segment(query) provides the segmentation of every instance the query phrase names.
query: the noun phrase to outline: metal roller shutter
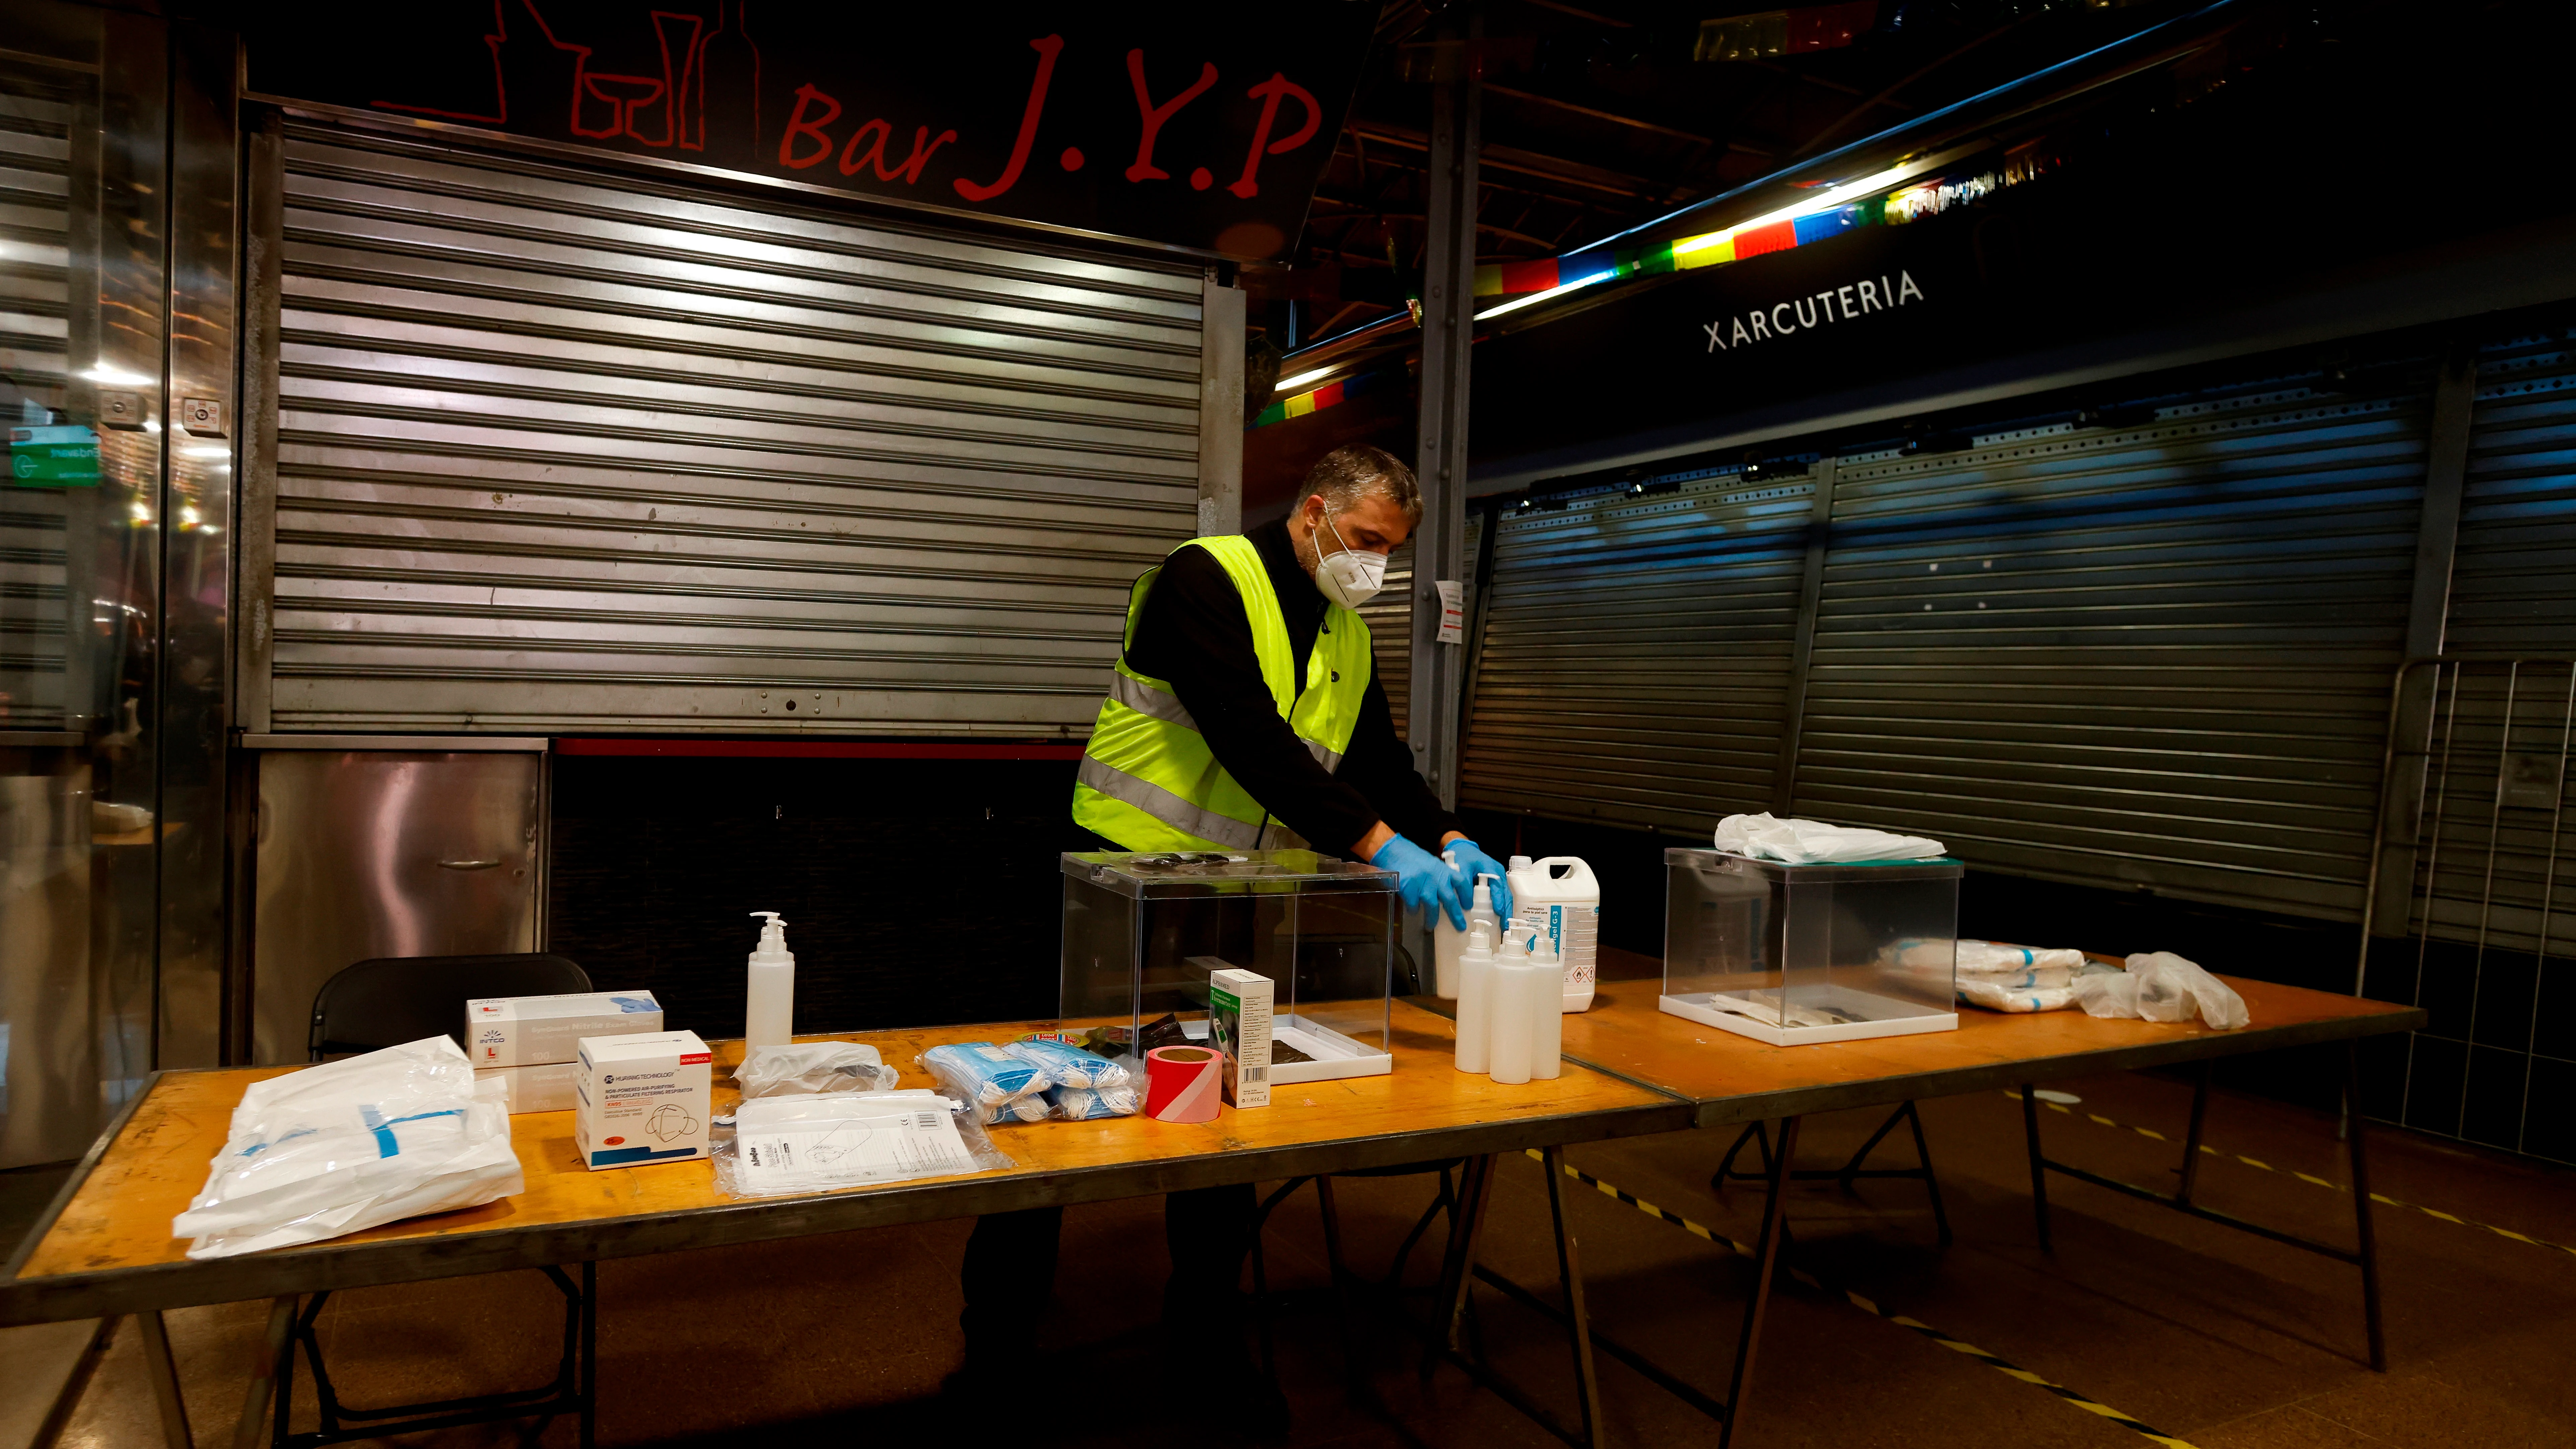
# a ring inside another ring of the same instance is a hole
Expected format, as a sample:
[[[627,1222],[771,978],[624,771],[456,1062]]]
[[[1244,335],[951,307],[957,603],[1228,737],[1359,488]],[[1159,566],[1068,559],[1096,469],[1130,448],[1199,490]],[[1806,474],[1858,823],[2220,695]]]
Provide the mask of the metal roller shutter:
[[[52,423],[67,405],[69,130],[73,98],[35,77],[0,66],[0,383],[0,427],[19,428]],[[74,711],[66,686],[67,530],[72,509],[94,503],[95,490],[0,487],[0,731],[57,731],[66,728]]]
[[[1475,807],[1697,831],[1733,811],[1767,809],[1773,787],[1814,486],[1797,482],[1749,488],[1731,471],[1683,480],[1679,493],[1632,498],[1625,491],[1575,498],[1562,510],[1505,514],[1498,524],[1481,662],[1461,765],[1461,802]]]
[[[2507,339],[2482,351],[2472,426],[2471,448],[2443,650],[2447,654],[2576,654],[2576,331],[2555,331]]]
[[[1412,618],[1412,561],[1416,550],[1409,541],[1391,553],[1382,592],[1359,611],[1370,630],[1374,672],[1388,698],[1395,726],[1400,736],[1405,731],[1408,717]]]
[[[272,727],[547,731],[781,728],[937,733],[1081,728],[1092,720],[1132,579],[1195,530],[1202,281],[1197,268],[1023,251],[1005,243],[358,133],[290,125],[285,138]]]
[[[2392,671],[2400,658],[2423,480],[2428,376],[2417,372],[2377,396],[2275,388],[2163,408],[2152,425],[2114,431],[2055,428],[1993,438],[1962,454],[1844,459],[1838,481],[1794,798],[1800,814],[1935,835],[1979,867],[2098,884],[2145,884],[2200,898],[2357,919],[2363,901]]]

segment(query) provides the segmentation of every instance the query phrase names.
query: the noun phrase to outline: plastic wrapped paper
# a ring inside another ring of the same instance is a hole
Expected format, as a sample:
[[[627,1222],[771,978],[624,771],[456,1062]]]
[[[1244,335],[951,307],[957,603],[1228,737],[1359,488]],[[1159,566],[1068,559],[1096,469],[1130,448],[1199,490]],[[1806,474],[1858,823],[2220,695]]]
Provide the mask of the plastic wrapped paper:
[[[1008,1168],[1015,1163],[995,1148],[966,1106],[939,1093],[916,1089],[908,1091],[777,1096],[744,1101],[736,1111],[729,1136],[719,1136],[712,1151],[719,1191],[730,1197],[747,1198],[828,1191]]]
[[[900,1081],[900,1070],[884,1065],[877,1047],[861,1043],[815,1042],[753,1047],[733,1075],[745,1099],[778,1095],[892,1091]]]
[[[2134,954],[2126,958],[2126,972],[2082,976],[2073,985],[2075,999],[2091,1017],[2103,1018],[2140,1018],[2154,1022],[2180,1023],[2197,1016],[2213,1029],[2234,1030],[2250,1024],[2250,1013],[2240,995],[2196,963],[2169,952]]]
[[[195,1238],[187,1256],[204,1259],[314,1242],[425,1214],[477,1206],[524,1190],[523,1175],[511,1143],[504,1082],[477,1083],[472,1065],[451,1038],[439,1036],[303,1069],[253,1084],[244,1093],[203,1189],[173,1222],[173,1236]]]
[[[1945,847],[1939,841],[1864,828],[1835,826],[1811,820],[1780,820],[1767,813],[1728,815],[1715,830],[1714,845],[1718,851],[1790,864],[1810,864],[1922,859],[1942,856]]]

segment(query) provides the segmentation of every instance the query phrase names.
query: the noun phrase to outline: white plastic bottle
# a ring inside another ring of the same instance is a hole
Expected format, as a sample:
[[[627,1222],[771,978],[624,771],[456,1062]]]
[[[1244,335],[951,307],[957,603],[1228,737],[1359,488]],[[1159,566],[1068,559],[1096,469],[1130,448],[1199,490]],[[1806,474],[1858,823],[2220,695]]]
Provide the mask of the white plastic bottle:
[[[1486,1073],[1490,1065],[1491,1015],[1496,938],[1489,921],[1472,921],[1458,962],[1455,1065],[1460,1072]]]
[[[1479,919],[1490,923],[1494,941],[1499,944],[1502,923],[1493,906],[1489,882],[1495,879],[1491,873],[1477,876],[1464,928],[1451,926],[1445,912],[1434,912],[1435,991],[1444,999],[1458,996],[1459,964],[1467,936]]]
[[[1543,935],[1536,939],[1531,957],[1533,982],[1531,997],[1532,1038],[1530,1075],[1533,1080],[1552,1080],[1561,1076],[1562,1022],[1565,971],[1550,939]]]
[[[1490,1032],[1490,1075],[1497,1083],[1518,1084],[1531,1080],[1533,1024],[1539,1001],[1537,990],[1538,973],[1532,966],[1524,940],[1509,940],[1495,963]]]
[[[1562,1011],[1587,1011],[1596,994],[1600,886],[1586,863],[1577,857],[1549,857],[1536,860],[1515,856],[1507,876],[1515,908],[1515,922],[1527,924],[1553,941],[1565,971]]]
[[[775,912],[752,912],[752,916],[767,918],[756,950],[749,955],[746,1021],[746,1052],[767,1046],[784,1045],[792,1040],[795,956],[787,950],[784,935],[785,921]]]

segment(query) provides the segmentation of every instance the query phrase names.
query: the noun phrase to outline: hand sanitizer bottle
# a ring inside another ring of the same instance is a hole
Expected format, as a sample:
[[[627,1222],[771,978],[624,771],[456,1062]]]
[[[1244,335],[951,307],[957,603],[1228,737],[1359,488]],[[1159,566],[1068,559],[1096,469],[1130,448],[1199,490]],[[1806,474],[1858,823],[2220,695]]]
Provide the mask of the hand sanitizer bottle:
[[[1495,936],[1491,923],[1471,920],[1459,961],[1457,985],[1455,1068],[1479,1074],[1489,1071]]]
[[[1495,965],[1493,998],[1490,1015],[1490,1075],[1496,1083],[1519,1084],[1531,1080],[1531,1058],[1537,975],[1531,964],[1526,940],[1517,935],[1508,940]]]
[[[745,1053],[767,1046],[784,1045],[792,1040],[795,956],[786,949],[783,920],[777,912],[760,911],[749,914],[767,918],[756,950],[749,955]]]
[[[1552,1080],[1561,1076],[1562,1017],[1565,968],[1553,942],[1543,933],[1536,936],[1532,956],[1533,985],[1530,1072],[1532,1080]]]

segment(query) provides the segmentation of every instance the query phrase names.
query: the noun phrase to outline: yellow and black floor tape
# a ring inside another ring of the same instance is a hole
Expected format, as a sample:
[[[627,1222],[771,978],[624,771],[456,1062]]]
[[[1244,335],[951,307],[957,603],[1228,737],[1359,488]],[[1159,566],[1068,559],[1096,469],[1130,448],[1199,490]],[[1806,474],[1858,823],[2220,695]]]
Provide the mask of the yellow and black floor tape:
[[[2373,1202],[2381,1205],[2416,1212],[2435,1219],[2480,1230],[2510,1240],[2576,1256],[2576,1247],[2534,1237],[2520,1232],[2396,1198],[2376,1191],[2370,1195]],[[2307,1183],[2349,1195],[2351,1186],[2301,1171],[2282,1168],[2248,1155],[2221,1151],[2204,1143],[2198,1149],[2205,1155],[2231,1161],[2269,1173],[2290,1176]],[[2083,1117],[2095,1123],[2161,1142],[2172,1142],[2166,1134],[2153,1129],[2126,1124],[2097,1113],[2076,1111],[2064,1104],[2043,1100],[2040,1105],[2062,1114]],[[2022,1094],[2015,1089],[2003,1089],[2006,1096],[2019,1100]]]
[[[1976,1360],[2016,1380],[2043,1389],[2084,1410],[2122,1425],[2170,1449],[2197,1449],[2188,1441],[2152,1428],[2136,1418],[2018,1366],[1990,1352],[1905,1315],[1893,1313],[1863,1295],[1830,1284],[1783,1261],[1778,1270],[1802,1286],[1839,1297],[1859,1309],[1917,1333],[1935,1343]],[[1568,1164],[1563,1167],[1565,1174],[1614,1199],[1709,1242],[1750,1258],[1757,1249],[1634,1195]],[[1542,1153],[1527,1149],[1527,1156],[1545,1163]]]

